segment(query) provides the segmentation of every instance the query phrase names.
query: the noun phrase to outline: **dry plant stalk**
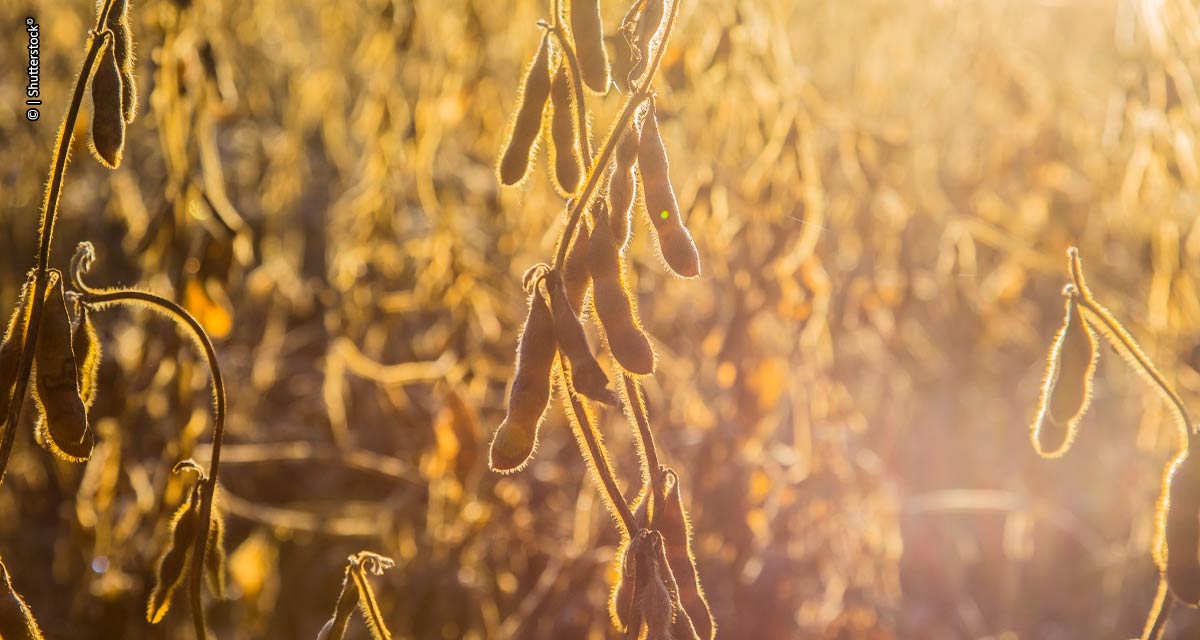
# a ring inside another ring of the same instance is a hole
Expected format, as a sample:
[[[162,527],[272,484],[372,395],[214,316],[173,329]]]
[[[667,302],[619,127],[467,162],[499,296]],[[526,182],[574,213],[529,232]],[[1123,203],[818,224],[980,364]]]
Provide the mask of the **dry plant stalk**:
[[[1094,297],[1084,278],[1078,250],[1073,247],[1068,250],[1068,271],[1072,281],[1062,289],[1066,301],[1063,325],[1052,342],[1036,418],[1032,430],[1032,441],[1036,451],[1045,458],[1058,458],[1068,450],[1089,404],[1098,357],[1095,334],[1100,333],[1128,364],[1162,394],[1174,409],[1177,431],[1177,453],[1164,465],[1162,486],[1157,505],[1153,556],[1160,573],[1160,584],[1143,629],[1142,640],[1159,640],[1165,631],[1167,616],[1173,602],[1178,601],[1195,608],[1200,604],[1200,467],[1189,454],[1190,436],[1194,428],[1182,400],[1124,326]]]
[[[34,617],[24,600],[12,585],[11,578],[1,559],[0,561],[0,638],[7,640],[43,640],[43,635]]]
[[[364,621],[374,640],[390,640],[392,636],[384,621],[373,590],[367,578],[367,574],[378,576],[396,564],[392,559],[367,551],[360,551],[359,553],[349,556],[341,590],[333,615],[318,633],[317,640],[342,640],[345,636],[351,615],[357,604]]]
[[[658,358],[638,318],[625,271],[637,179],[640,173],[647,210],[664,263],[672,273],[688,278],[700,275],[699,254],[684,224],[670,180],[666,147],[660,135],[651,84],[678,16],[680,1],[650,0],[632,5],[619,31],[628,39],[627,61],[613,60],[613,67],[632,69],[616,82],[630,92],[595,157],[590,150],[584,87],[606,94],[611,74],[602,44],[597,0],[576,0],[569,9],[570,25],[564,24],[559,0],[551,1],[551,21],[538,24],[547,31],[526,74],[510,134],[497,167],[501,184],[515,185],[527,177],[534,142],[540,137],[551,143],[550,172],[559,191],[568,198],[568,216],[553,263],[537,265],[525,273],[524,286],[530,293],[529,312],[521,338],[506,418],[497,430],[491,448],[491,468],[504,474],[518,471],[530,462],[548,401],[550,383],[556,379],[565,412],[585,461],[616,521],[624,542],[616,558],[620,579],[613,585],[610,608],[614,625],[628,638],[712,640],[716,630],[700,584],[676,474],[659,464],[637,377],[653,374]],[[638,456],[647,488],[635,514],[625,499],[613,473],[610,454],[598,432],[592,403],[617,405],[618,399],[590,348],[582,324],[589,287],[593,320],[609,346],[625,414],[639,443]],[[549,80],[551,38],[555,47],[554,81]],[[552,115],[534,128],[548,100]],[[588,167],[580,186],[578,166]]]
[[[196,472],[199,478],[192,488],[187,500],[176,513],[170,524],[170,542],[159,563],[156,584],[147,605],[147,621],[158,624],[169,609],[173,594],[187,579],[189,600],[196,637],[203,640],[208,635],[202,598],[205,576],[214,595],[223,599],[225,590],[224,522],[216,506],[217,478],[226,417],[226,392],[213,342],[198,320],[176,303],[151,293],[134,289],[94,289],[82,280],[90,270],[96,258],[93,246],[86,241],[78,246],[71,265],[71,275],[78,307],[85,312],[124,306],[134,306],[151,310],[172,321],[205,356],[211,375],[213,402],[213,440],[210,465],[207,473],[190,458],[177,463],[173,471],[189,470]]]

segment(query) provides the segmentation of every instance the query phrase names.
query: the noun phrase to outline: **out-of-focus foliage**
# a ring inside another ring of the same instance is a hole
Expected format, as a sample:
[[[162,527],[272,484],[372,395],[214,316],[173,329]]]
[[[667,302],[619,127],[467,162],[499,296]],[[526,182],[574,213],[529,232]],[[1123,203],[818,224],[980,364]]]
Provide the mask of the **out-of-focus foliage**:
[[[634,272],[642,317],[660,352],[660,372],[646,390],[665,459],[683,476],[706,590],[723,638],[1126,638],[1138,632],[1158,579],[1149,557],[1153,502],[1173,428],[1160,400],[1120,367],[1102,369],[1074,451],[1058,464],[1038,460],[1027,440],[1047,342],[1060,321],[1063,249],[1076,243],[1089,259],[1093,287],[1128,324],[1186,398],[1200,392],[1200,228],[1197,223],[1200,26],[1190,0],[934,3],[686,0],[659,79],[658,111],[681,206],[704,259],[704,276],[683,286],[662,272],[638,221]],[[611,633],[604,606],[615,537],[561,416],[544,426],[538,458],[518,477],[487,474],[485,444],[500,418],[524,303],[520,274],[550,253],[563,212],[541,164],[526,190],[500,190],[492,170],[522,69],[549,3],[442,0],[340,2],[144,0],[133,5],[142,100],[119,171],[90,164],[77,134],[52,265],[64,267],[76,240],[93,240],[103,257],[94,280],[143,284],[184,304],[217,337],[232,410],[221,471],[231,595],[209,617],[220,637],[314,638],[336,603],[347,556],[366,546],[398,561],[376,584],[380,607],[397,638],[602,638]],[[178,637],[189,623],[181,605],[156,629],[142,621],[157,554],[186,487],[169,472],[179,458],[208,456],[207,372],[172,328],[148,314],[103,311],[94,317],[107,352],[95,407],[98,447],[87,466],[66,466],[37,449],[25,424],[0,497],[0,556],[49,638]],[[46,169],[95,7],[79,2],[0,4],[0,293],[0,307],[11,307],[31,261]],[[43,120],[31,125],[23,116],[25,15],[41,23]],[[628,426],[611,410],[601,421],[622,478],[638,477]],[[1177,610],[1171,637],[1192,637],[1200,618]],[[603,1],[607,30],[628,8]],[[609,96],[594,118],[607,124],[619,101]]]

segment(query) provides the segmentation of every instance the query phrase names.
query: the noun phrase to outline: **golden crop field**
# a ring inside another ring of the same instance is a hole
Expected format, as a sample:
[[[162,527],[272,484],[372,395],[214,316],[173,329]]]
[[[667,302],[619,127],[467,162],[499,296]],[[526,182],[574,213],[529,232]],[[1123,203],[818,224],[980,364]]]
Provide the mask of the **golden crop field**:
[[[1200,635],[1200,457],[1188,457],[1200,387],[1200,10],[1194,0],[756,0],[256,0],[18,0],[0,3],[0,312],[6,320],[0,350],[0,639],[188,639],[921,640],[1190,639]]]

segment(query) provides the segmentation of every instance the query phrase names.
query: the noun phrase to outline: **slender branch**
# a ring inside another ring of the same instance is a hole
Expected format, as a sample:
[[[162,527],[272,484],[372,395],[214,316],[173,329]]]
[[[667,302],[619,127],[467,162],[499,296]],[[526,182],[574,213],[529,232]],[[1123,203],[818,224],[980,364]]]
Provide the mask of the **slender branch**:
[[[642,451],[652,489],[651,496],[662,496],[663,475],[654,440],[648,421],[648,413],[641,392],[640,384],[627,373],[622,373],[629,408],[642,444]]]
[[[1164,631],[1174,599],[1170,594],[1166,579],[1164,577],[1159,580],[1159,585],[1140,640],[1160,640]]]
[[[197,639],[204,640],[207,635],[201,598],[203,582],[203,560],[206,556],[213,507],[227,407],[226,392],[213,343],[198,321],[186,310],[171,300],[143,291],[125,289],[99,290],[87,288],[76,275],[74,284],[82,290],[84,303],[99,308],[121,304],[147,307],[170,319],[186,330],[201,347],[207,360],[212,380],[214,403],[214,420],[213,441],[208,475],[201,498],[200,520],[204,533],[196,538],[189,587],[189,597]]]
[[[1158,370],[1134,339],[1115,318],[1110,311],[1098,302],[1087,287],[1083,274],[1078,250],[1073,247],[1068,251],[1072,280],[1079,291],[1078,302],[1101,322],[1107,329],[1109,334],[1128,352],[1159,389],[1173,405],[1184,425],[1185,433],[1196,429],[1181,398]]]
[[[75,128],[88,80],[92,73],[95,62],[106,41],[102,31],[115,1],[106,0],[90,37],[88,50],[78,75],[66,116],[57,136],[54,161],[39,224],[39,250],[35,267],[36,279],[29,317],[29,323],[7,418],[2,426],[3,434],[0,438],[0,484],[2,484],[14,443],[16,430],[19,425],[30,378],[48,284],[48,268],[57,213]]]
[[[627,502],[616,483],[614,473],[609,465],[607,452],[596,436],[595,430],[585,409],[574,393],[569,383],[570,375],[564,366],[560,382],[561,392],[570,404],[583,440],[586,444],[588,456],[593,461],[593,466],[610,501],[617,513],[624,537],[630,537],[637,529],[636,522]]]

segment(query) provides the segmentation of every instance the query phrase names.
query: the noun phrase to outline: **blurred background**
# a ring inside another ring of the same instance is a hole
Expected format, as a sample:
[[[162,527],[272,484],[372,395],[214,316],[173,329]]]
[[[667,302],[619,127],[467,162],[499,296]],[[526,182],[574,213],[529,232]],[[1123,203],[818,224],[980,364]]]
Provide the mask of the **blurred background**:
[[[1066,459],[1039,460],[1027,439],[1048,346],[1061,319],[1066,247],[1079,245],[1094,293],[1122,319],[1189,403],[1200,390],[1200,229],[1197,225],[1200,21],[1191,0],[801,1],[686,0],[658,81],[658,110],[676,191],[703,258],[703,277],[687,282],[665,275],[641,220],[629,255],[642,318],[660,353],[660,371],[647,385],[649,412],[665,461],[679,471],[694,524],[699,568],[723,639],[1131,638],[1139,633],[1158,580],[1150,555],[1153,509],[1174,433],[1165,405],[1105,347],[1092,409]],[[506,478],[488,472],[486,444],[501,419],[525,302],[520,274],[550,256],[564,212],[541,161],[524,189],[499,189],[493,167],[548,2],[464,0],[299,1],[145,0],[132,5],[142,98],[121,169],[111,173],[87,157],[88,108],[79,120],[52,263],[64,269],[77,241],[92,240],[99,252],[92,283],[141,285],[183,303],[216,337],[232,411],[221,466],[231,597],[209,609],[219,638],[313,638],[334,608],[347,555],[365,548],[396,558],[397,567],[372,582],[397,638],[614,638],[605,605],[616,534],[558,408],[552,410],[532,466]],[[106,350],[92,422],[101,437],[87,465],[65,465],[38,447],[24,424],[0,496],[0,554],[50,639],[190,637],[182,597],[160,626],[145,623],[145,607],[170,517],[188,486],[169,471],[184,456],[207,462],[211,439],[206,366],[168,323],[144,312],[113,310],[94,315]],[[0,305],[9,310],[34,259],[37,221],[54,142],[95,13],[91,1],[0,4]],[[24,120],[26,15],[41,24],[42,120]],[[637,492],[638,467],[627,423],[610,410],[600,419],[627,496]],[[594,129],[604,133],[622,98],[589,97]],[[1196,637],[1200,615],[1175,610],[1167,638]],[[628,8],[624,0],[602,0],[607,34]],[[349,637],[368,637],[358,620]]]

